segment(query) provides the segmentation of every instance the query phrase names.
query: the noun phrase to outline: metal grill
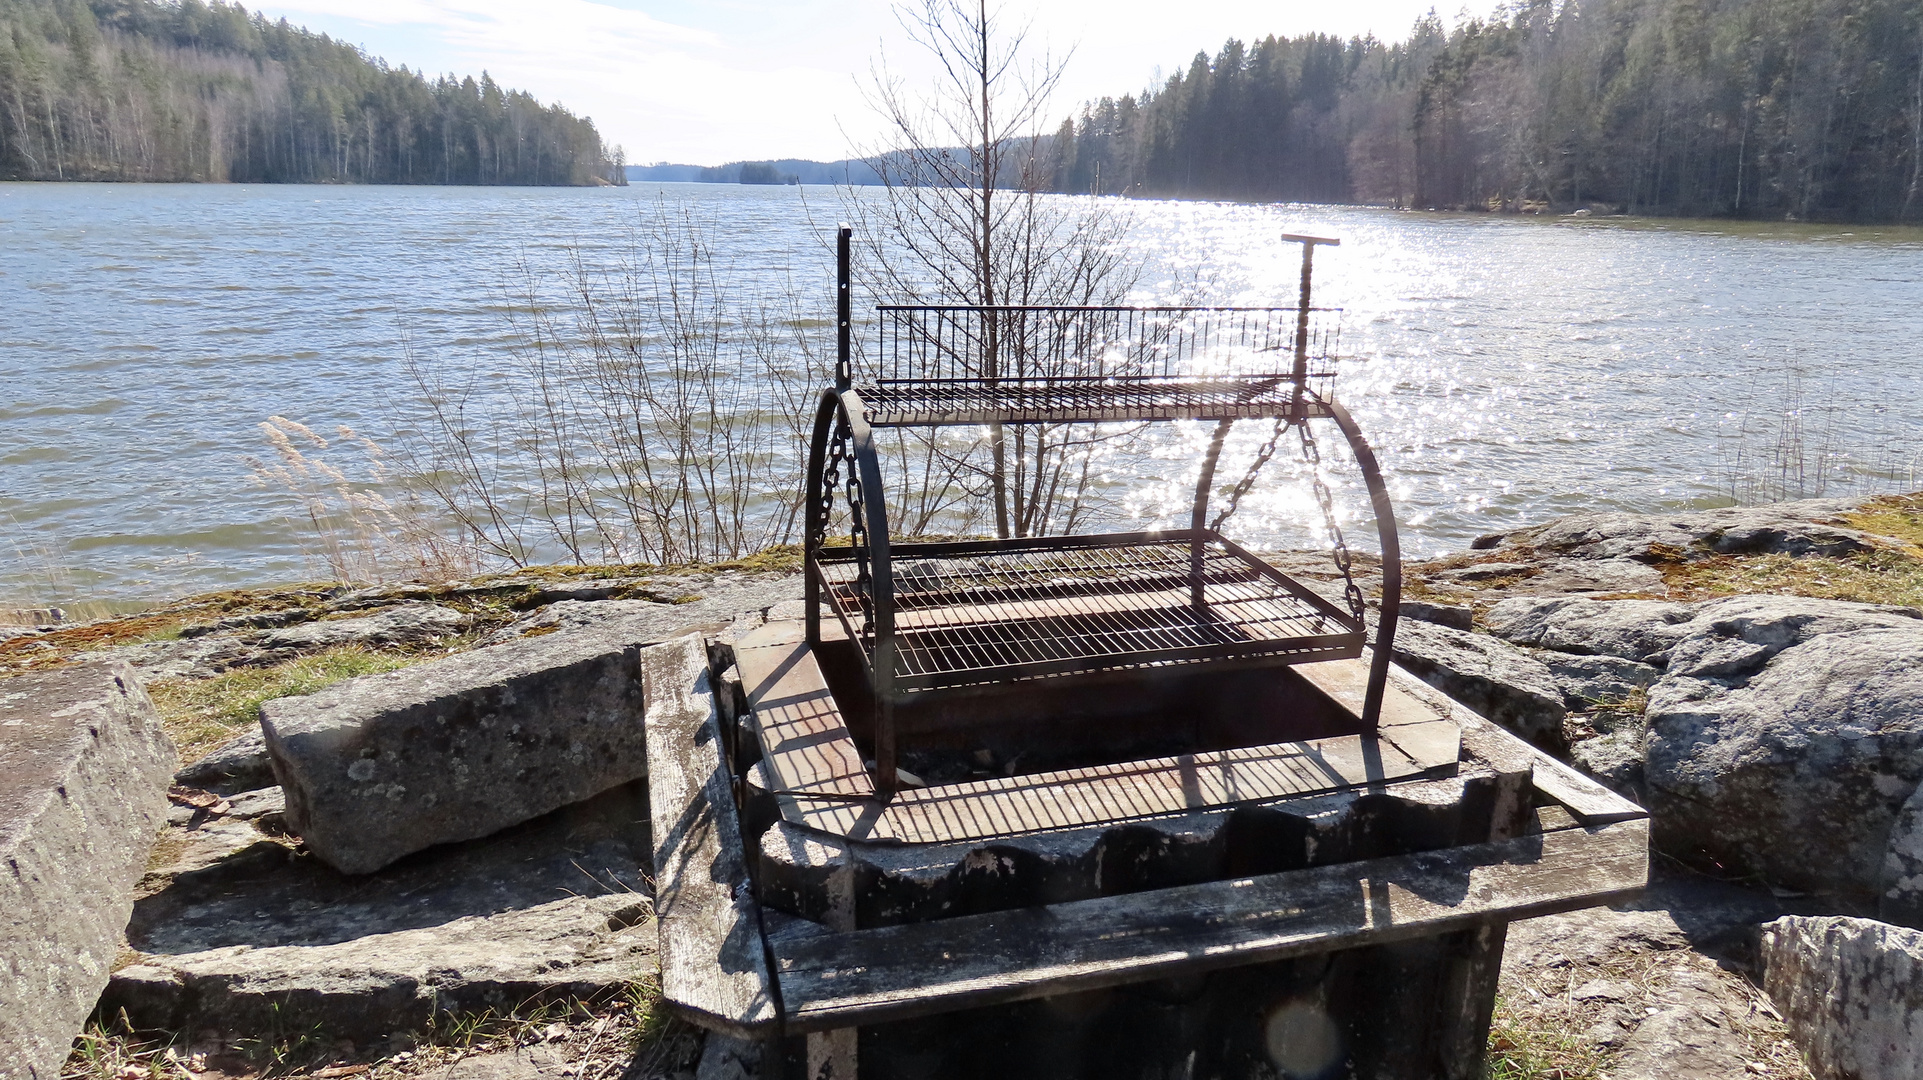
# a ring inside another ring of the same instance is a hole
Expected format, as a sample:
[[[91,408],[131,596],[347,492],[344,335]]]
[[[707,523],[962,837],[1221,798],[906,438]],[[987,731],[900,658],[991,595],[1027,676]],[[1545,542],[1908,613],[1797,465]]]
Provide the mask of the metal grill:
[[[1211,531],[1179,531],[898,546],[892,552],[895,618],[893,684],[897,692],[924,691],[1022,677],[1240,657],[1286,663],[1359,656],[1364,641],[1361,622]],[[874,638],[860,632],[864,600],[852,551],[830,549],[820,554],[823,595],[874,663]]]
[[[1303,401],[1299,389],[1324,389],[1333,377],[1339,331],[1339,308],[1082,307],[886,305],[879,307],[879,347],[862,371],[850,373],[873,425],[905,425],[1239,418],[1288,414]]]

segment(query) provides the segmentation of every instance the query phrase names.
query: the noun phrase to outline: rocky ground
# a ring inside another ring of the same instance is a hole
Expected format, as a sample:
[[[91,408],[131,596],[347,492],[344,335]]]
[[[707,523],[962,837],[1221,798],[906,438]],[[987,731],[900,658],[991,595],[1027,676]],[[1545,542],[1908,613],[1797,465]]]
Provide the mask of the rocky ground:
[[[1590,514],[1478,540],[1471,551],[1409,567],[1398,661],[1523,736],[1566,756],[1656,811],[1656,886],[1638,903],[1513,925],[1491,1050],[1499,1078],[1809,1076],[1756,972],[1757,925],[1787,911],[1899,916],[1923,884],[1923,752],[1923,500],[1911,497],[1663,515]],[[76,1077],[283,1076],[721,1076],[725,1062],[698,1066],[702,1040],[656,1010],[646,984],[620,974],[644,968],[651,939],[644,816],[620,790],[490,837],[422,851],[368,877],[347,879],[316,865],[289,831],[258,734],[261,703],[478,647],[611,623],[641,637],[723,624],[736,613],[785,600],[798,589],[791,552],[744,563],[671,572],[639,567],[531,571],[441,586],[313,587],[216,594],[97,624],[26,627],[0,641],[0,678],[107,654],[141,673],[182,751],[172,817],[142,887],[123,967],[65,1075]],[[235,1031],[167,1023],[184,1002],[220,1002]],[[1288,554],[1285,569],[1327,582],[1322,562]],[[279,1023],[297,997],[319,1026]],[[385,1018],[431,1003],[399,1032]],[[1905,828],[1916,832],[1916,866],[1903,864]]]

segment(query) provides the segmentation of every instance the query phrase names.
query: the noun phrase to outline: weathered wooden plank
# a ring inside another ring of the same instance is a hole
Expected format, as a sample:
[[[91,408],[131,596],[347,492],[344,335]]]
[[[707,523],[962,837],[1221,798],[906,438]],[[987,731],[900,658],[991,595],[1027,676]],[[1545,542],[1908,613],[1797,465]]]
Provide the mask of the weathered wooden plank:
[[[1646,817],[1646,810],[1561,761],[1532,746],[1528,750],[1534,757],[1534,782],[1537,789],[1563,807],[1586,826]]]
[[[1353,717],[1361,718],[1371,658],[1370,650],[1365,649],[1360,657],[1313,662],[1295,665],[1292,669]],[[1378,728],[1386,729],[1404,725],[1428,724],[1446,718],[1432,707],[1390,682],[1386,687]]]
[[[875,789],[811,648],[790,624],[775,623],[755,630],[736,644],[736,660],[753,714],[751,720],[780,791],[804,791],[860,797],[872,796]],[[783,795],[784,811],[792,809],[793,798]]]
[[[770,939],[791,1031],[880,1022],[1435,934],[1602,903],[1635,893],[1647,883],[1647,821],[1637,820],[1420,854],[917,924],[832,934],[776,934]]]
[[[664,999],[699,1025],[750,1038],[765,1034],[780,1019],[777,987],[768,970],[757,904],[751,892],[709,678],[706,649],[696,634],[641,650],[655,879],[654,909],[658,921],[660,970]]]

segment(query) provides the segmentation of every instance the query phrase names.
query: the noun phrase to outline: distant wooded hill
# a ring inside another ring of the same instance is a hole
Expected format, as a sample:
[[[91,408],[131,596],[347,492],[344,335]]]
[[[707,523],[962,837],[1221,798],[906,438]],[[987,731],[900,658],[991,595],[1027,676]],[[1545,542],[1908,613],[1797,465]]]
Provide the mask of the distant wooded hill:
[[[851,159],[829,162],[795,159],[780,159],[764,161],[733,162],[718,166],[663,164],[626,167],[626,178],[631,181],[762,184],[839,184],[872,185],[881,182],[874,170],[864,161]]]
[[[1090,104],[1058,130],[1051,149],[1056,190],[1189,197],[1306,201],[1354,201],[1429,208],[1565,210],[1593,203],[1634,213],[1869,221],[1923,221],[1923,7],[1914,0],[1522,0],[1489,21],[1470,21],[1450,33],[1431,15],[1401,44],[1317,36],[1227,42],[1214,58],[1201,53],[1158,88]]]
[[[0,0],[0,179],[572,185],[625,182],[618,151],[608,154],[592,122],[481,77],[434,79],[370,58],[354,47],[217,0]]]

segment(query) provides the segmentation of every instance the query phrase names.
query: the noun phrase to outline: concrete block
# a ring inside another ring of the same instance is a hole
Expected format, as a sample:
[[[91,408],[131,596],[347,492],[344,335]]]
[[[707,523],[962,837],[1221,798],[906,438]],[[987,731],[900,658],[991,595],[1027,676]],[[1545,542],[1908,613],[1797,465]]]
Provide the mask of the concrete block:
[[[154,838],[166,817],[166,790],[177,759],[151,702],[125,664],[85,664],[0,682],[0,1080],[54,1080],[107,981],[135,902],[131,891],[145,869]]]
[[[262,709],[262,725],[274,774],[286,791],[286,823],[321,860],[346,873],[367,873],[431,845],[479,838],[646,775],[637,634],[619,624],[554,633],[463,653],[402,670],[350,680],[315,694],[269,702]]]
[[[1816,1080],[1912,1080],[1923,1075],[1923,931],[1845,916],[1786,916],[1764,926],[1761,938],[1764,987],[1782,1015]]]

